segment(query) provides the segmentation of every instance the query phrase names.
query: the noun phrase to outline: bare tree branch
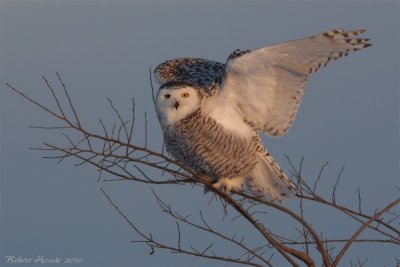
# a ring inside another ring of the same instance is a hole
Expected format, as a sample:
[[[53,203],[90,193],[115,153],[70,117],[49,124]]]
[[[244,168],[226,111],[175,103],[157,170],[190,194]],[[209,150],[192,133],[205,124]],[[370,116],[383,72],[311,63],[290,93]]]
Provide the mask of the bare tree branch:
[[[28,96],[10,84],[6,84],[7,88],[21,96],[34,105],[47,113],[57,121],[57,125],[29,126],[34,129],[57,131],[65,138],[65,145],[55,145],[44,141],[42,147],[30,148],[45,153],[43,158],[54,159],[59,163],[67,159],[75,159],[74,166],[92,165],[99,173],[98,182],[123,181],[137,182],[152,185],[189,185],[193,187],[201,187],[209,192],[210,196],[209,206],[216,202],[224,224],[234,223],[241,218],[248,222],[242,226],[256,231],[262,238],[262,243],[254,243],[247,239],[245,234],[229,234],[209,223],[203,211],[199,210],[199,217],[182,216],[152,190],[158,206],[175,221],[177,237],[174,241],[162,242],[136,225],[113,201],[102,187],[101,192],[110,204],[141,238],[132,242],[147,244],[151,256],[159,249],[168,250],[173,253],[184,254],[215,260],[251,266],[274,266],[272,259],[276,259],[297,267],[300,263],[310,266],[338,266],[353,244],[384,244],[400,246],[400,232],[398,228],[400,215],[389,211],[400,204],[400,199],[395,200],[382,209],[371,214],[362,209],[362,200],[359,187],[358,191],[358,208],[352,210],[347,204],[342,204],[337,195],[344,165],[340,171],[327,197],[322,196],[317,189],[328,162],[324,163],[313,182],[308,183],[302,173],[304,162],[304,157],[297,166],[286,156],[292,169],[293,176],[297,185],[296,199],[299,209],[295,211],[275,202],[263,200],[245,190],[232,191],[230,195],[213,188],[211,178],[201,176],[165,155],[163,146],[160,153],[149,148],[147,113],[144,113],[144,144],[138,145],[133,142],[135,131],[135,103],[133,99],[131,112],[129,120],[125,120],[110,98],[106,98],[117,120],[110,128],[99,119],[100,134],[90,131],[81,122],[61,76],[56,73],[63,92],[63,99],[58,96],[55,89],[44,76],[43,80],[57,106],[55,111]],[[360,224],[359,229],[348,238],[333,238],[330,232],[322,232],[310,221],[308,204],[318,205],[332,211],[340,211],[342,218]],[[187,227],[203,232],[240,250],[240,255],[224,255],[216,253],[218,246],[215,242],[199,245],[194,240],[190,245],[186,245]],[[285,231],[283,234],[273,230],[268,220],[264,220],[262,216],[268,216],[272,212],[281,219],[291,223],[293,231]],[[356,266],[364,266],[368,260],[357,256]],[[154,88],[151,82],[152,99],[155,104]],[[103,174],[112,175],[112,179],[102,179]],[[366,238],[358,239],[363,232]],[[334,251],[339,251],[335,256]]]
[[[370,224],[380,217],[385,213],[389,211],[390,209],[394,207],[400,203],[400,199],[396,199],[378,212],[370,219],[361,226],[346,243],[342,249],[336,257],[334,262],[333,262],[332,266],[337,266],[337,265],[350,246],[356,239],[368,226]]]

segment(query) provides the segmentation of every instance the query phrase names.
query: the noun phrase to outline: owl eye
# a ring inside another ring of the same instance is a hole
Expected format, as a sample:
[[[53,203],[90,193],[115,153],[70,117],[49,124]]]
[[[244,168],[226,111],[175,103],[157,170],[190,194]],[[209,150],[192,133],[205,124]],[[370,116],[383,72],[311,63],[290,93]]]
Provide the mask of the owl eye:
[[[185,98],[189,97],[189,93],[183,93],[180,95],[184,98]]]
[[[164,97],[166,99],[168,99],[172,96],[169,94],[165,94]]]

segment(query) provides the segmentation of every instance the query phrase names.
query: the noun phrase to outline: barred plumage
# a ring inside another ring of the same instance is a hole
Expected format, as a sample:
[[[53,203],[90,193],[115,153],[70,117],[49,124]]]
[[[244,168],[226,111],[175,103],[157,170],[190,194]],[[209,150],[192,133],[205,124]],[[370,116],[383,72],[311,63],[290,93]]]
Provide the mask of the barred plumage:
[[[345,31],[341,29],[334,29],[310,37],[252,50],[235,50],[229,56],[225,64],[209,60],[194,58],[172,59],[161,64],[154,70],[155,78],[161,86],[157,94],[156,109],[164,134],[166,148],[176,160],[200,174],[213,178],[215,187],[228,191],[232,188],[241,189],[244,182],[254,194],[267,199],[280,199],[289,196],[296,188],[269,154],[258,137],[257,130],[273,136],[280,136],[286,133],[292,124],[303,96],[308,76],[325,66],[331,61],[371,45],[368,38],[354,38],[366,30]]]
[[[154,71],[155,77],[159,84],[165,84],[169,82],[184,82],[193,84],[205,90],[206,93],[210,95],[215,93],[215,87],[221,85],[224,71],[224,64],[214,61],[197,58],[183,58],[179,59],[169,60],[157,66]]]
[[[209,176],[217,181],[219,177],[223,177],[232,178],[238,176],[245,176],[251,171],[256,163],[256,153],[259,143],[257,137],[251,138],[236,137],[232,132],[225,129],[212,118],[203,114],[201,109],[197,109],[188,116],[178,122],[172,127],[167,127],[164,131],[164,138],[167,151],[176,159],[200,174]]]

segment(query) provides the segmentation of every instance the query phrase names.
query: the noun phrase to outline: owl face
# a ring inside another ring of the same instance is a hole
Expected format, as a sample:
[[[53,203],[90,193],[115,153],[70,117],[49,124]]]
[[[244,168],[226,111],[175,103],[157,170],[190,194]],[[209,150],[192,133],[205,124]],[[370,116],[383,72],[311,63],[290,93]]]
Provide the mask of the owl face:
[[[157,94],[156,101],[156,110],[162,127],[166,127],[174,124],[184,118],[189,114],[196,110],[199,106],[200,99],[197,90],[192,87],[188,86],[184,86],[179,88],[173,87],[161,87]]]

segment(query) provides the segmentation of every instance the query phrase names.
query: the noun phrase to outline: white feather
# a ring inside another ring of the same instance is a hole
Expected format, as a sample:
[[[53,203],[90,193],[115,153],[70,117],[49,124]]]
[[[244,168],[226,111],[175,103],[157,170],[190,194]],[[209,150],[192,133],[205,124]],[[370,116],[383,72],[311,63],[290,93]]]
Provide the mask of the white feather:
[[[227,61],[221,92],[212,97],[232,100],[218,103],[225,105],[236,105],[240,110],[244,119],[253,123],[254,129],[263,131],[270,135],[279,136],[285,134],[291,125],[294,119],[303,94],[308,74],[317,71],[333,59],[336,59],[349,53],[369,46],[366,38],[351,38],[365,31],[361,30],[347,32],[337,29],[306,38],[257,49]]]
[[[271,156],[264,154],[259,153],[257,157],[258,163],[250,174],[245,178],[245,182],[248,188],[255,194],[266,200],[281,200],[289,197],[293,195],[295,187],[292,183],[281,170],[278,165]]]
[[[235,97],[234,95],[230,96],[213,97],[210,97],[206,103],[204,107],[204,113],[208,115],[214,119],[217,123],[221,124],[225,128],[237,134],[241,137],[250,138],[254,135],[254,130],[248,125],[243,121],[243,116],[240,111],[236,105],[228,105],[225,103],[235,103],[231,99]]]

